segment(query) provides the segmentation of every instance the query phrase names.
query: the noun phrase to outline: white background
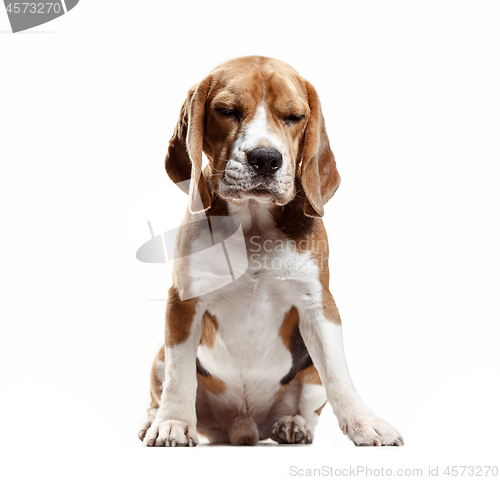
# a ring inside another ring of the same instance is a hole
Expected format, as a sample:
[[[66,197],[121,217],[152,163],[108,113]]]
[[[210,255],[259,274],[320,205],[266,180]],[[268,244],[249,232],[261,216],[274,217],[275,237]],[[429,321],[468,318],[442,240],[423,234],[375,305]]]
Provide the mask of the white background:
[[[499,2],[314,1],[190,2],[84,0],[67,15],[25,33],[11,34],[6,12],[0,7],[0,192],[1,198],[0,479],[51,478],[226,478],[289,477],[290,468],[352,467],[419,468],[452,465],[498,465],[499,441],[499,223],[500,133]],[[188,88],[224,59],[251,54],[277,57],[289,63],[317,87],[331,140],[343,185],[327,207],[325,221],[331,244],[331,288],[343,318],[346,352],[352,376],[363,399],[404,434],[404,448],[355,448],[341,433],[330,409],[324,408],[313,446],[201,447],[194,449],[145,449],[136,437],[148,404],[149,367],[163,337],[163,304],[144,301],[146,278],[161,277],[161,291],[168,286],[168,272],[137,263],[134,252],[149,235],[144,221],[130,234],[130,221],[139,204],[153,192],[168,192],[156,211],[162,229],[175,227],[185,207],[185,196],[170,183],[162,167],[166,148]]]

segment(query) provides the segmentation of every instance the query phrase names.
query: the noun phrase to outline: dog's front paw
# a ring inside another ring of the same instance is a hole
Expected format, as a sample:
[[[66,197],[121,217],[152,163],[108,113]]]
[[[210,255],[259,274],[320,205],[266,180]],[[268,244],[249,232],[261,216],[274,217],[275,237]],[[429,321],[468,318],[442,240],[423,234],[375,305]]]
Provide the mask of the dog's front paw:
[[[159,446],[176,447],[185,446],[192,447],[198,445],[198,439],[195,427],[185,422],[174,420],[159,421],[155,420],[149,428],[143,440],[144,445],[161,447]]]
[[[308,430],[305,419],[300,415],[293,416],[289,415],[283,417],[273,425],[271,432],[270,438],[275,441],[281,444],[311,444],[313,438],[312,433]]]
[[[384,420],[376,417],[367,417],[369,418],[355,419],[340,422],[341,429],[353,442],[357,446],[402,446],[404,442],[402,437],[397,430]]]

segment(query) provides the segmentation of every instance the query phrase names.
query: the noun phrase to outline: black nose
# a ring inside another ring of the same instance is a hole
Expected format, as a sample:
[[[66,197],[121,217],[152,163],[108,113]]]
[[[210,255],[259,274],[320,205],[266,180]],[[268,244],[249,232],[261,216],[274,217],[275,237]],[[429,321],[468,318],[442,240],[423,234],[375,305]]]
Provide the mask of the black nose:
[[[275,149],[263,148],[256,148],[247,152],[247,159],[249,164],[255,169],[257,173],[264,176],[274,174],[282,166],[283,162],[282,154]]]

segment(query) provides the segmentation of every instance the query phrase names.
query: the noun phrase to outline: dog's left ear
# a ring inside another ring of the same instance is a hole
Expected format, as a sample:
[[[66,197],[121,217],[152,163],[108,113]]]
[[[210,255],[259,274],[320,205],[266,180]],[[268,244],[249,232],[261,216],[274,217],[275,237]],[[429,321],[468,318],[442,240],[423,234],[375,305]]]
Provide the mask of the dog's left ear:
[[[169,177],[185,191],[185,184],[180,183],[189,180],[189,212],[196,213],[207,210],[211,205],[211,200],[202,171],[202,158],[204,133],[205,104],[212,77],[207,77],[197,85],[191,88],[181,110],[179,118],[173,135],[169,143],[168,150],[165,160],[165,167]]]
[[[310,83],[306,82],[310,111],[310,117],[306,128],[300,174],[302,186],[306,196],[304,204],[304,212],[306,216],[315,217],[322,217],[324,213],[324,206],[338,188],[340,183],[340,176],[337,170],[334,155],[330,147],[319,99],[316,91]]]

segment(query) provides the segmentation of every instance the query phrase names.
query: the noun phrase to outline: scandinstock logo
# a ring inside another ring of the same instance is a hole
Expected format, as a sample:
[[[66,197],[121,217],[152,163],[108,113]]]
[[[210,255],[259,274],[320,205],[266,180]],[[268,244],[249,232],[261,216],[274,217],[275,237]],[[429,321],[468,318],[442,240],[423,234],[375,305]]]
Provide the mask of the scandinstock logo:
[[[212,292],[228,285],[243,275],[248,268],[247,248],[241,224],[236,218],[228,216],[207,216],[204,212],[186,217],[182,226],[161,232],[165,225],[163,221],[166,213],[164,207],[158,208],[159,198],[152,197],[146,203],[146,221],[151,238],[144,243],[136,252],[136,259],[143,263],[158,264],[170,262],[173,266],[173,274],[180,298],[186,300]],[[189,181],[176,184],[186,193],[189,189]],[[157,208],[152,208],[152,202],[157,204]]]
[[[23,31],[49,22],[63,15],[72,9],[78,4],[79,0],[54,0],[50,2],[45,1],[27,2],[13,2],[9,0],[4,0],[5,6],[13,33]]]

